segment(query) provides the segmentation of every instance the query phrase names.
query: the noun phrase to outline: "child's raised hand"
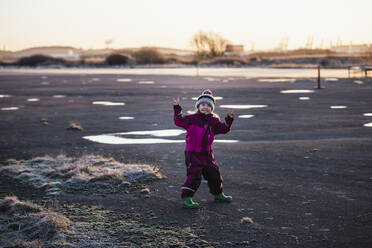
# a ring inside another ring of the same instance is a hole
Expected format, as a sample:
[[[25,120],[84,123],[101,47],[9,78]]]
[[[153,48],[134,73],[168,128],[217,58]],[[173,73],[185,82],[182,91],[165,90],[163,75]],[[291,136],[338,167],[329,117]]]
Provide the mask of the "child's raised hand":
[[[228,112],[228,116],[231,118],[234,118],[234,110],[230,110],[229,108]]]
[[[173,98],[173,105],[175,106],[180,104],[180,99],[178,96],[177,99]]]

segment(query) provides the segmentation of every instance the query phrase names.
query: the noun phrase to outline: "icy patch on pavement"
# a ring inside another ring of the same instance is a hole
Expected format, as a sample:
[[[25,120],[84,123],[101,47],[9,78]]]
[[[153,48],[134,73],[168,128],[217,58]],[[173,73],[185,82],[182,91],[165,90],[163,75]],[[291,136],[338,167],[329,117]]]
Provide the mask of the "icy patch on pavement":
[[[254,117],[254,115],[239,115],[238,118],[250,118]]]
[[[126,116],[122,116],[124,117],[119,117],[119,119],[124,120],[130,120],[134,119],[134,117]]]
[[[330,106],[331,109],[345,109],[348,107],[346,106]]]
[[[153,144],[176,143],[184,143],[184,140],[179,140],[159,138],[151,138],[153,137],[145,138],[140,138],[124,137],[127,136],[144,136],[144,135],[156,137],[167,137],[178,136],[185,133],[185,130],[175,129],[168,129],[164,130],[140,131],[125,132],[106,134],[97,135],[89,136],[84,136],[83,138],[91,141],[106,144]],[[227,143],[238,142],[238,140],[215,140],[215,142]]]
[[[292,83],[296,82],[296,79],[286,78],[274,78],[270,79],[259,79],[256,81],[261,82],[267,82],[271,83],[280,82],[288,82]]]
[[[316,91],[312,90],[304,90],[300,89],[302,90],[298,89],[300,90],[283,90],[279,92],[285,94],[298,93],[313,93]]]
[[[97,105],[112,106],[123,106],[126,104],[122,102],[118,102],[102,101],[94,101],[91,103]]]
[[[20,108],[18,107],[2,107],[1,110],[4,111],[8,111],[17,110]]]
[[[40,100],[39,98],[30,98],[28,99],[27,100],[27,101],[32,102],[36,102]]]
[[[131,82],[132,80],[133,79],[125,78],[120,78],[115,81],[120,82]]]
[[[245,109],[260,108],[264,108],[268,106],[269,105],[220,105],[221,108],[237,109]]]
[[[152,81],[139,81],[138,84],[153,84],[156,82]]]

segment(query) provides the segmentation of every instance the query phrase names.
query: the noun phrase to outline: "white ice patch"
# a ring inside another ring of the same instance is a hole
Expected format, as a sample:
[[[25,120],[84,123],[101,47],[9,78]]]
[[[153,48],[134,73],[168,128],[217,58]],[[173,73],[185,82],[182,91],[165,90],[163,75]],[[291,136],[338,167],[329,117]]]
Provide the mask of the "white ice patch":
[[[6,111],[18,110],[20,108],[18,107],[4,107],[2,108],[1,109],[1,110]]]
[[[165,137],[178,136],[186,132],[179,129],[168,129],[164,130],[142,131],[123,132],[119,133],[106,134],[91,136],[86,136],[82,138],[95,142],[106,144],[151,144],[174,143],[184,143],[184,140],[176,140],[160,138],[132,138],[124,137],[122,136],[141,135],[146,135],[158,137]],[[229,143],[238,142],[238,140],[215,140],[215,142],[225,143]]]
[[[128,138],[120,137],[113,135],[97,135],[95,136],[87,136],[83,137],[83,138],[94,142],[106,144],[151,144],[172,143],[181,143],[185,141],[183,140],[172,140],[168,139],[152,138],[142,138],[144,139]]]
[[[299,100],[310,100],[310,97],[299,97]]]
[[[212,82],[216,81],[220,81],[220,79],[211,77],[204,77],[205,80]]]
[[[118,102],[102,101],[94,101],[91,103],[97,105],[112,106],[123,106],[126,104],[122,102]]]
[[[346,106],[330,106],[331,109],[345,109],[348,107]]]
[[[367,123],[362,126],[368,127],[372,127],[372,122],[368,123]]]
[[[353,82],[360,85],[365,83],[364,82],[360,80],[356,80]]]
[[[0,98],[7,98],[12,96],[8,94],[0,94]]]
[[[288,82],[292,83],[296,82],[296,79],[288,78],[274,78],[270,79],[259,79],[256,81],[261,82],[267,82],[271,83],[282,82]]]
[[[124,117],[119,117],[119,119],[124,120],[130,120],[134,119],[134,117],[126,116],[122,116]]]
[[[39,98],[30,98],[28,99],[27,100],[27,101],[32,102],[36,102],[40,100]]]
[[[115,81],[120,82],[131,82],[132,80],[133,79],[125,78],[120,78]]]
[[[326,78],[325,81],[339,81],[339,79],[337,78]]]
[[[116,134],[123,135],[149,135],[157,137],[165,137],[174,136],[178,136],[184,133],[186,133],[186,131],[178,129],[164,129],[166,130],[162,130],[144,131],[140,131],[124,132],[118,133]]]
[[[224,98],[219,96],[214,96],[214,99],[217,100],[221,100]],[[196,100],[194,101],[198,100],[198,97],[192,97],[192,100]]]
[[[156,82],[152,81],[139,81],[138,84],[153,84]]]
[[[238,118],[250,118],[254,117],[254,115],[239,115]]]
[[[363,116],[368,116],[368,117],[372,116],[372,113],[364,113]]]
[[[239,109],[247,109],[260,108],[264,108],[269,106],[267,105],[220,105],[221,108]]]
[[[66,95],[53,95],[54,98],[62,98],[66,97]]]
[[[288,94],[295,93],[312,93],[316,92],[313,90],[309,90],[300,89],[296,90],[283,90],[279,92],[281,93],[286,94],[290,93]]]

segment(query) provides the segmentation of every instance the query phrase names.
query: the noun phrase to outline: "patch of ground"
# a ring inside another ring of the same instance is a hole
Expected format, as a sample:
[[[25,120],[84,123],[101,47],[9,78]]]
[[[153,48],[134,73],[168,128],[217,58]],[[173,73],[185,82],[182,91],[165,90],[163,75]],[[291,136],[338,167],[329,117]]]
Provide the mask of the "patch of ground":
[[[78,158],[73,158],[62,155],[55,157],[46,156],[42,157],[38,157],[28,160],[18,160],[10,159],[5,162],[5,166],[0,167],[0,174],[22,181],[31,185],[35,188],[42,189],[49,195],[57,195],[64,191],[82,191],[106,193],[122,191],[130,188],[137,187],[142,182],[150,180],[160,179],[164,177],[159,171],[158,167],[146,164],[127,164],[121,163],[111,158],[106,158],[99,156],[89,155],[85,155]]]
[[[11,196],[0,200],[0,239],[4,247],[218,247],[219,243],[211,243],[199,238],[195,230],[189,227],[184,228],[175,226],[166,226],[146,224],[142,223],[139,214],[126,214],[104,209],[103,207],[97,206],[89,206],[77,204],[54,206],[56,212],[28,201],[21,201],[15,196]]]
[[[55,247],[56,244],[65,244],[66,235],[71,235],[75,233],[71,221],[62,215],[50,210],[42,208],[42,207],[31,202],[25,201],[21,201],[15,196],[10,196],[0,200],[0,239],[4,247]]]

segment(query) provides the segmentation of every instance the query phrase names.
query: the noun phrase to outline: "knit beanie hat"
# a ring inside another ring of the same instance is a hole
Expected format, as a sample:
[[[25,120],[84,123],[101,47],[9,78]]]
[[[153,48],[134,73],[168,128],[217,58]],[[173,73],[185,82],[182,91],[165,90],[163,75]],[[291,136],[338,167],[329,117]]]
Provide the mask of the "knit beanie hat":
[[[215,106],[216,103],[211,90],[207,89],[202,92],[202,93],[198,98],[197,102],[195,103],[195,107],[198,108],[201,103],[206,103],[210,105],[212,109],[212,111],[214,110]]]

